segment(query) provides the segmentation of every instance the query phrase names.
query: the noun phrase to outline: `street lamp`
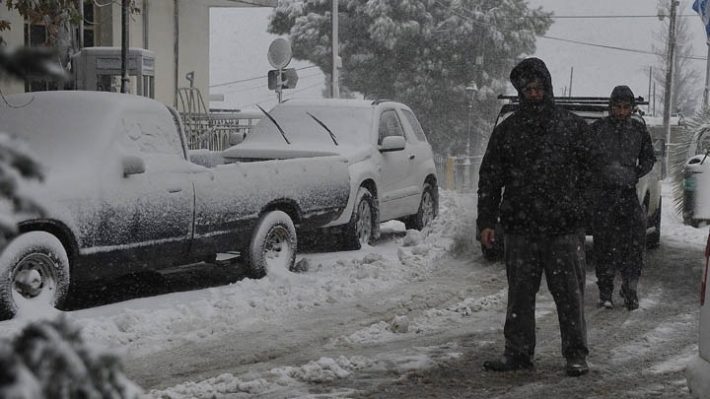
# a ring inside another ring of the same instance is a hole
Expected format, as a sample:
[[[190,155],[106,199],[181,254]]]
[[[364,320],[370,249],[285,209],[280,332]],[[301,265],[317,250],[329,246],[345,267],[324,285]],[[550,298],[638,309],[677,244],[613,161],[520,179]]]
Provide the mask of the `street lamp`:
[[[466,98],[468,102],[467,129],[467,136],[466,153],[463,165],[464,165],[464,188],[467,192],[472,188],[471,171],[471,130],[472,120],[471,122],[473,102],[473,93],[478,90],[476,83],[471,83],[471,85],[465,88]]]
[[[465,87],[466,97],[468,102],[467,123],[467,135],[466,154],[469,158],[471,154],[470,150],[471,146],[471,136],[472,124],[471,117],[472,119],[473,97],[474,93],[478,90],[477,86],[474,81],[470,86]],[[477,146],[474,142],[474,152],[478,151],[477,150]]]

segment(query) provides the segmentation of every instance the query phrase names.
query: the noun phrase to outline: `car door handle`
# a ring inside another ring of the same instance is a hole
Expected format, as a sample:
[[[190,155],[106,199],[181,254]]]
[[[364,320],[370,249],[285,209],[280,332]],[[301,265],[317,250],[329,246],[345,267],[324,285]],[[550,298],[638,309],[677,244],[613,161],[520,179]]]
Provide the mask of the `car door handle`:
[[[171,188],[168,188],[168,192],[171,193],[178,193],[183,191],[184,190],[180,187],[175,187]]]
[[[410,160],[415,159],[415,154],[410,154],[409,157]]]

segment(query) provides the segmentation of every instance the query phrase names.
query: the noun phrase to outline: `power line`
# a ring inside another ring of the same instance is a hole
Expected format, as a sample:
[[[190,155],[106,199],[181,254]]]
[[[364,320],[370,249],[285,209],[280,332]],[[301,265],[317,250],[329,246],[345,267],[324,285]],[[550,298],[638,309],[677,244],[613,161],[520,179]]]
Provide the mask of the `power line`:
[[[262,89],[267,88],[267,84],[259,84],[259,85],[247,87],[245,88],[239,88],[227,91],[222,92],[219,94],[229,94],[237,92],[250,91],[248,90]],[[316,73],[315,73],[302,76],[299,76],[299,81],[301,80],[310,78],[323,76],[324,75],[320,72]]]
[[[262,98],[252,103],[250,103],[245,105],[241,105],[236,108],[241,109],[248,107],[265,102],[270,100],[272,101],[277,99],[273,96],[273,95],[271,96]],[[317,82],[319,83],[312,84],[299,89],[293,90],[289,92],[285,92],[283,93],[290,94],[291,94],[288,98],[292,97],[292,94],[297,93],[320,85],[324,83],[321,82]]]
[[[236,3],[238,3],[255,6],[260,7],[271,7],[268,5],[262,4],[248,1],[244,0],[228,0],[228,1]]]
[[[632,52],[635,53],[662,56],[663,54],[651,51],[621,47],[601,44],[587,42],[544,35],[539,36],[545,39],[560,41],[575,44],[608,49],[620,51]],[[687,56],[677,55],[678,57],[683,58],[695,60],[700,60],[705,61],[708,59],[706,57],[696,56]]]
[[[640,18],[658,18],[658,15],[558,15],[552,15],[548,18],[555,19],[617,19]],[[682,15],[678,15],[675,17],[695,17],[699,18],[698,14],[686,14]],[[541,18],[536,16],[524,16],[524,18]]]
[[[208,86],[210,87],[208,88],[212,88],[225,86],[252,81],[260,79],[267,78],[267,75],[260,75],[262,76],[257,76],[238,80],[220,83]],[[315,65],[311,65],[311,66],[296,68],[296,70],[303,70],[312,68],[316,68],[319,66]]]

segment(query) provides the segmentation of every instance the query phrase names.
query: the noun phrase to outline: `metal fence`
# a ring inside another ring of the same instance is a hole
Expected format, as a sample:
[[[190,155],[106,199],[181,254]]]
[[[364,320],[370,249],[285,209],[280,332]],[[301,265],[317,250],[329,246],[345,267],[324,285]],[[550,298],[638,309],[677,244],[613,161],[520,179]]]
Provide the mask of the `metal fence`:
[[[178,89],[178,110],[182,120],[188,142],[188,149],[208,149],[214,151],[220,151],[229,148],[232,135],[238,135],[243,138],[261,117],[260,113],[221,109],[208,109],[199,90],[193,87]]]
[[[459,156],[434,154],[434,159],[439,179],[442,183],[441,187],[447,190],[463,192],[472,192],[477,189],[478,181],[478,174],[482,157],[481,155],[460,155]]]
[[[183,115],[183,119],[188,133],[188,138],[190,149],[208,149],[214,151],[220,151],[230,146],[230,138],[234,135],[245,137],[260,118],[260,115],[253,112],[246,112],[235,110],[211,110],[209,114],[205,115]]]

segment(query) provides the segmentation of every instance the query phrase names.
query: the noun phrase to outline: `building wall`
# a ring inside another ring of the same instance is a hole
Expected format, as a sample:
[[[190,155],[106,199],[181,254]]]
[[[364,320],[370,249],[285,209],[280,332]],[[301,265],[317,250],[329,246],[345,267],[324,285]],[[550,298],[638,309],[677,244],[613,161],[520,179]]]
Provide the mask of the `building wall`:
[[[137,0],[139,8],[145,11],[131,16],[129,24],[129,46],[149,49],[155,53],[155,98],[168,105],[176,105],[176,88],[190,86],[185,77],[187,73],[194,72],[194,86],[199,88],[207,105],[209,93],[209,42],[210,28],[209,23],[210,7],[238,7],[253,6],[248,3],[272,7],[276,6],[276,0],[251,0],[247,3],[225,0]],[[121,47],[121,6],[115,2],[111,6],[97,7],[96,12],[97,25],[95,34],[97,46]],[[23,21],[15,11],[11,13],[4,7],[0,7],[0,19],[9,19],[13,25],[11,31],[2,32],[2,36],[10,45],[20,45],[24,44]],[[24,85],[20,83],[0,82],[0,86],[6,94],[24,91]],[[175,19],[177,10],[179,17]]]

